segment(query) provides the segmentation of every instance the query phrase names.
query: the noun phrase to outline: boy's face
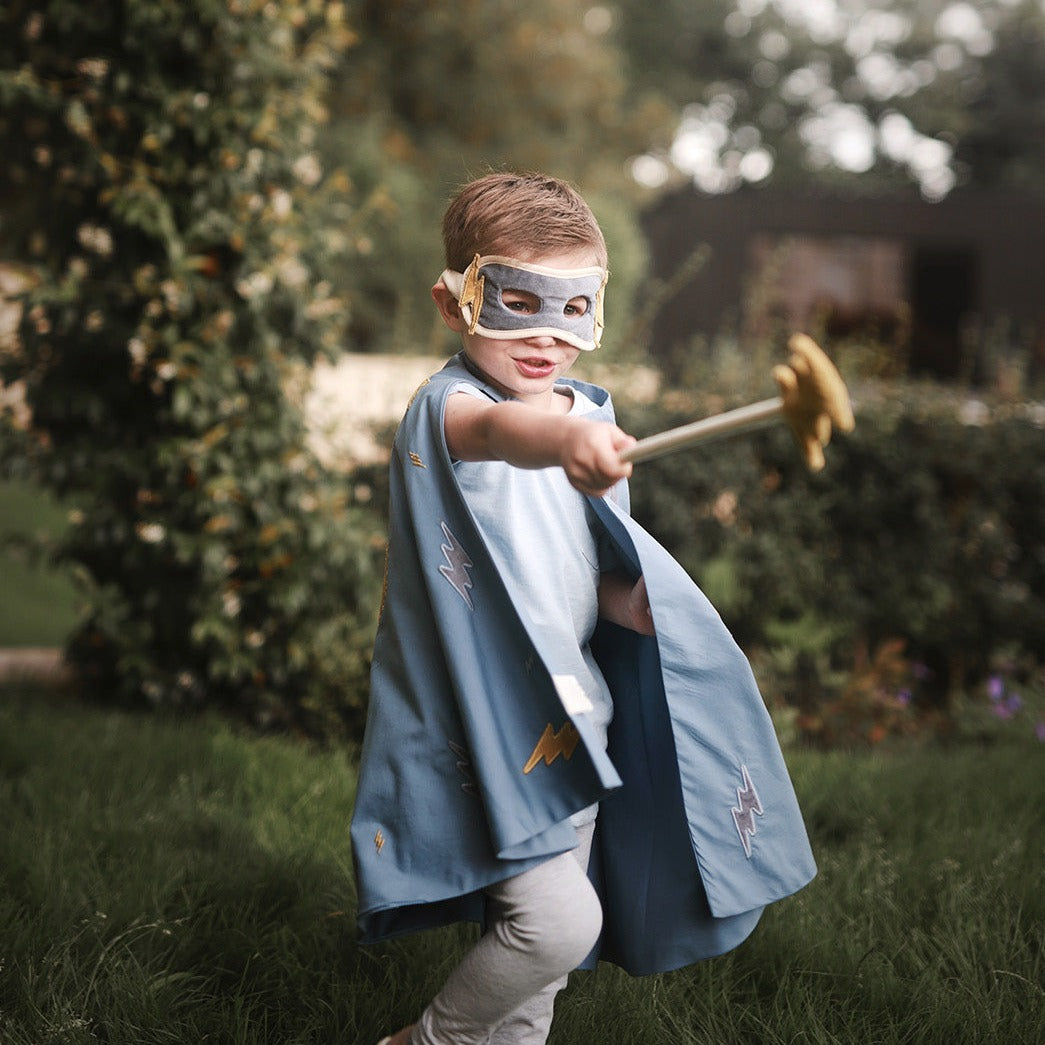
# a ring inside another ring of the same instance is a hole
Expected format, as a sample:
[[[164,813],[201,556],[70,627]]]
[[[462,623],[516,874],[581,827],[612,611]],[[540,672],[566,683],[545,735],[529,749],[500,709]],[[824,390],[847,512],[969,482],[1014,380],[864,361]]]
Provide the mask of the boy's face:
[[[501,335],[495,338],[476,332],[470,333],[456,301],[441,281],[432,291],[446,323],[461,334],[465,355],[501,391],[519,400],[539,405],[552,395],[555,382],[570,370],[580,353],[579,348],[551,332],[533,333],[521,329],[519,337]],[[504,285],[499,292],[501,307],[518,316],[522,327],[529,326],[524,318],[541,314],[542,304],[537,295],[527,290]],[[520,261],[550,269],[569,270],[589,268],[597,264],[588,249],[559,254],[531,257],[515,255]],[[587,296],[577,296],[562,302],[564,318],[571,320],[587,314],[594,306]],[[445,291],[442,302],[438,293],[442,285]]]

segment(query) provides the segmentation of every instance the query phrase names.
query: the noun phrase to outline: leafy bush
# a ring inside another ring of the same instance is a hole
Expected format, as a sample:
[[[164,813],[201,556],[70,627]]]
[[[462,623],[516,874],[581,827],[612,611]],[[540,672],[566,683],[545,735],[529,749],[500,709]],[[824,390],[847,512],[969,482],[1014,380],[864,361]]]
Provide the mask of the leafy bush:
[[[879,738],[930,723],[934,729],[948,729],[963,705],[956,697],[983,684],[1000,649],[1040,655],[1045,642],[1045,430],[1033,408],[992,406],[961,393],[899,384],[863,388],[854,433],[834,440],[825,472],[808,475],[784,426],[639,466],[632,481],[633,510],[701,583],[762,675],[769,700],[797,710],[796,728],[829,744]],[[636,434],[683,423],[709,406],[691,401],[622,419]]]
[[[23,383],[32,424],[14,443],[6,439],[8,471],[29,471],[73,505],[75,523],[63,549],[88,588],[91,609],[69,646],[89,691],[133,704],[221,705],[263,724],[281,724],[324,735],[358,728],[381,549],[369,510],[354,502],[348,485],[323,471],[308,449],[305,426],[291,389],[319,354],[339,346],[344,315],[326,276],[348,243],[338,230],[355,212],[347,178],[323,168],[316,145],[328,77],[353,41],[338,4],[201,0],[175,5],[142,0],[110,5],[58,0],[45,6],[15,2],[0,13],[0,126],[8,149],[0,173],[0,256],[20,262],[29,285],[16,341],[0,347],[0,381]]]

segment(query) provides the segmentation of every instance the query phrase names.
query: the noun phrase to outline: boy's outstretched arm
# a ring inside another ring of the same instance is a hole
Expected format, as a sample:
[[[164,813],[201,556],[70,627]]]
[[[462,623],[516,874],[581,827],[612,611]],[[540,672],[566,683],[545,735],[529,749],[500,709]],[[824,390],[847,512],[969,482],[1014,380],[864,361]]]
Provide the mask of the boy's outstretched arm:
[[[583,493],[600,497],[620,480],[631,476],[632,466],[620,460],[620,452],[636,441],[614,424],[549,412],[518,402],[487,403],[467,394],[454,394],[448,398],[444,418],[444,430],[451,456],[462,461],[500,460],[521,468],[562,467],[572,485]]]

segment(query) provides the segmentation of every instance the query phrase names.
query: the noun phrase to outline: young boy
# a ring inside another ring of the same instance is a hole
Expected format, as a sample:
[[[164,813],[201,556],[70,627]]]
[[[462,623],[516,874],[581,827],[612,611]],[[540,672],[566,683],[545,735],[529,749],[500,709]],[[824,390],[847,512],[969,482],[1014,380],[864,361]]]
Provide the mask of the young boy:
[[[599,346],[608,263],[603,235],[590,209],[570,185],[542,175],[491,174],[464,187],[445,213],[443,229],[447,268],[431,291],[442,320],[461,337],[462,351],[416,392],[396,436],[391,463],[390,539],[384,604],[374,650],[371,697],[352,832],[363,942],[460,920],[483,921],[485,931],[414,1024],[383,1040],[392,1045],[533,1045],[547,1041],[555,995],[572,969],[605,958],[638,975],[673,968],[732,949],[751,932],[765,905],[799,889],[816,873],[787,772],[749,667],[711,606],[674,560],[627,515],[627,466],[619,453],[634,441],[616,426],[607,392],[565,376],[579,356]]]

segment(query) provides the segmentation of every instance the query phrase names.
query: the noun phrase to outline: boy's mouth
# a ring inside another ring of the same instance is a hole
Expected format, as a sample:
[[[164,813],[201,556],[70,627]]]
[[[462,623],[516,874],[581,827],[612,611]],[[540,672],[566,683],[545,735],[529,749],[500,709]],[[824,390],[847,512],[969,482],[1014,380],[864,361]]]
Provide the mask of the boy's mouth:
[[[550,360],[540,357],[527,357],[523,358],[517,358],[515,361],[517,367],[525,376],[534,377],[543,377],[548,375],[555,369],[555,364]]]

